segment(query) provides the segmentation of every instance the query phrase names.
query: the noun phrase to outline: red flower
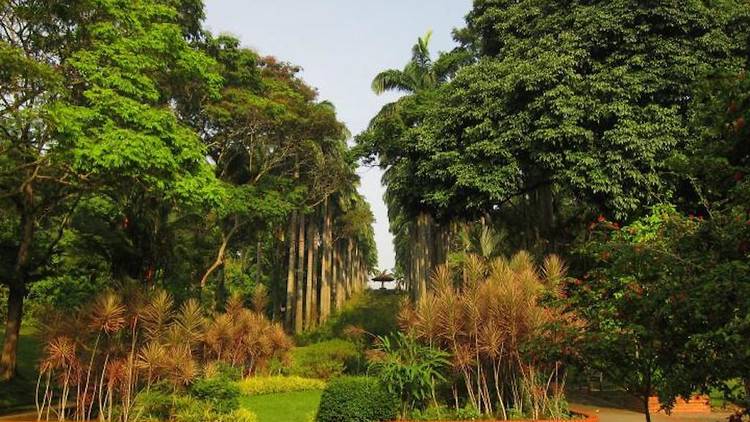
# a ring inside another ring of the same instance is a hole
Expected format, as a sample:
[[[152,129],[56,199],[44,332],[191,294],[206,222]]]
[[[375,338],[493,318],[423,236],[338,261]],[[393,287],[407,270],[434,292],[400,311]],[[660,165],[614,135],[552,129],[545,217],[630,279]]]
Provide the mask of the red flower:
[[[606,220],[604,216],[603,215],[599,215],[597,218],[597,221],[600,222],[600,223],[605,221]]]

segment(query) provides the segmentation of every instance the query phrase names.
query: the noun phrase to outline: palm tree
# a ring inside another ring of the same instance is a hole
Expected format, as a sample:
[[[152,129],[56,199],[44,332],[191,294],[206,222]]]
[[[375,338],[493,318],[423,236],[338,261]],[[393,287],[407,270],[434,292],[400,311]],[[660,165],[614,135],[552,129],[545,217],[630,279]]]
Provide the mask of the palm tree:
[[[387,187],[386,198],[392,223],[398,255],[408,262],[401,264],[414,299],[419,301],[426,289],[426,283],[434,266],[438,263],[436,258],[446,255],[434,247],[436,233],[430,229],[434,224],[431,216],[423,210],[419,210],[416,217],[410,216],[401,201],[397,189],[389,182],[399,178],[406,180],[411,178],[410,170],[411,166],[403,164],[409,160],[405,155],[398,157],[390,157],[381,149],[379,153],[381,166],[386,167],[384,183]],[[440,54],[436,61],[432,60],[429,48],[432,31],[428,31],[423,37],[418,38],[412,49],[411,60],[401,69],[388,69],[377,74],[372,82],[371,88],[378,95],[388,91],[395,91],[413,95],[418,95],[434,90],[451,78],[462,64],[466,63],[471,56],[461,49],[445,54]],[[371,123],[371,127],[382,118],[389,118],[398,115],[401,102],[397,101],[383,107]],[[396,165],[400,158],[402,164]]]

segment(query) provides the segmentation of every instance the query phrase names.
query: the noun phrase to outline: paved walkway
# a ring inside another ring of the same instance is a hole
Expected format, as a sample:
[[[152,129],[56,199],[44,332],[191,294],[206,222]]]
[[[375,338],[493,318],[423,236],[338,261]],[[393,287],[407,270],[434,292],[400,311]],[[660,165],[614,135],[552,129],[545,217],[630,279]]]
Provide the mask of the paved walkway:
[[[587,405],[580,405],[572,404],[573,407],[599,416],[601,422],[645,422],[645,418],[644,414],[628,410],[606,407],[602,407]],[[712,413],[708,415],[676,415],[668,416],[661,413],[652,415],[652,422],[726,422],[729,414],[723,413]]]
[[[26,413],[7,416],[0,416],[0,421],[5,422],[33,422],[37,421],[37,412],[29,412],[31,413]]]

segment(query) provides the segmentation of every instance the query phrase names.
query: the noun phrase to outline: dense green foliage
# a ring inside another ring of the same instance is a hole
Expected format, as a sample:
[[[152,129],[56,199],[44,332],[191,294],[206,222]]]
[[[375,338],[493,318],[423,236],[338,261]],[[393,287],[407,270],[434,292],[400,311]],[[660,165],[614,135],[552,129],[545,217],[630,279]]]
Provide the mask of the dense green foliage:
[[[202,378],[195,381],[190,387],[190,395],[198,399],[209,403],[214,411],[221,414],[231,413],[239,408],[239,404],[240,388],[236,383],[227,379],[220,377]]]
[[[359,362],[361,352],[355,344],[349,341],[341,339],[333,339],[291,349],[289,366],[283,370],[287,374],[306,378],[329,379],[342,375],[346,370],[355,368]]]
[[[660,393],[668,406],[678,394],[685,395],[736,378],[750,379],[747,370],[747,261],[750,251],[747,226],[750,198],[747,180],[750,162],[747,139],[750,51],[750,9],[740,0],[644,3],[631,1],[477,0],[466,18],[467,26],[454,32],[458,47],[432,61],[424,37],[414,45],[412,59],[403,70],[386,70],[373,81],[374,92],[392,89],[408,94],[381,110],[357,139],[360,155],[384,168],[391,227],[396,239],[397,263],[415,302],[425,301],[440,264],[462,265],[466,251],[486,256],[529,250],[539,260],[551,250],[568,258],[577,281],[566,288],[569,299],[557,298],[578,314],[589,333],[582,345],[581,363],[605,371],[616,382],[641,398]],[[457,64],[444,74],[442,62]],[[480,233],[477,243],[469,239],[473,231]],[[494,239],[483,235],[494,228]]]
[[[418,343],[416,339],[399,332],[392,337],[380,337],[375,347],[377,351],[371,359],[369,369],[377,376],[390,392],[398,396],[404,407],[401,412],[405,414],[407,409],[422,408],[426,405],[429,399],[435,397],[436,384],[444,382],[446,378],[441,371],[449,366],[449,354],[438,349]]]
[[[265,285],[271,297],[262,310],[279,317],[283,309],[289,328],[292,314],[302,314],[301,280],[287,283],[287,273],[321,273],[325,283],[306,288],[317,298],[320,310],[306,311],[308,327],[326,319],[325,307],[339,307],[363,282],[376,257],[369,206],[356,191],[355,163],[346,147],[347,130],[337,118],[335,108],[299,77],[300,68],[243,47],[231,36],[215,36],[202,29],[203,5],[201,1],[142,1],[80,0],[62,6],[22,0],[0,3],[0,177],[0,265],[4,314],[8,314],[0,375],[4,379],[15,376],[18,333],[24,313],[24,299],[30,299],[27,309],[43,315],[48,307],[73,308],[90,302],[96,293],[134,281],[148,287],[156,285],[172,293],[178,302],[197,297],[207,306],[220,309],[234,292],[249,297],[257,285]],[[319,224],[308,231],[312,236],[319,227],[334,243],[309,259],[318,261],[303,271],[296,270],[297,238],[286,231],[301,222],[301,215]],[[355,279],[344,292],[344,276],[332,283],[330,269],[315,267],[324,257],[338,267],[347,264],[347,279]]]
[[[342,377],[331,381],[323,393],[317,415],[317,422],[368,422],[387,421],[395,419],[399,405],[399,401],[397,397],[389,392],[377,379],[368,377]]]

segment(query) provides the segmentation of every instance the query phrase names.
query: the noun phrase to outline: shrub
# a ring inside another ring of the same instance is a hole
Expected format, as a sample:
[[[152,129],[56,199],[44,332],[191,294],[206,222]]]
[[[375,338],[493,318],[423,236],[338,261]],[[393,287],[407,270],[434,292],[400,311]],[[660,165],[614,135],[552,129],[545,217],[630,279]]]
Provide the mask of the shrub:
[[[241,408],[236,410],[231,414],[226,416],[224,419],[227,422],[257,422],[258,418],[257,418],[256,414],[247,409]]]
[[[325,388],[326,382],[322,380],[295,376],[269,376],[259,377],[249,377],[240,382],[239,386],[242,394],[249,395],[257,395],[300,391],[321,390]]]
[[[239,400],[240,390],[237,383],[220,378],[202,378],[194,382],[190,389],[191,396],[206,402],[210,404],[212,409],[217,413],[222,414],[227,414],[232,412],[239,408]]]
[[[391,392],[400,398],[404,410],[423,407],[434,392],[436,382],[446,381],[440,370],[449,366],[448,354],[438,349],[418,343],[414,338],[401,333],[388,337],[381,337],[372,356],[370,363],[370,368],[375,371],[382,382]]]
[[[217,378],[236,382],[242,380],[242,372],[241,368],[233,366],[225,362],[218,361],[207,364],[204,371],[206,378]]]
[[[156,389],[148,391],[143,391],[137,394],[135,401],[135,413],[140,415],[144,418],[153,418],[159,420],[166,420],[173,415],[175,408],[176,401],[174,395]]]
[[[326,379],[330,379],[342,375],[346,369],[356,365],[357,361],[360,357],[360,353],[354,343],[344,340],[336,339],[313,344],[307,346],[294,348],[291,353],[291,361],[290,365],[285,372],[290,375],[294,375],[307,378]]]
[[[173,418],[175,422],[204,422],[214,420],[215,418],[210,404],[199,400],[192,399],[188,399],[180,402],[174,413]]]
[[[400,404],[398,398],[386,390],[377,379],[369,377],[341,377],[331,381],[324,391],[322,395],[317,417],[317,422],[368,422],[392,420],[396,418]]]

